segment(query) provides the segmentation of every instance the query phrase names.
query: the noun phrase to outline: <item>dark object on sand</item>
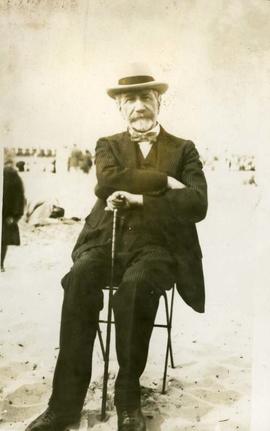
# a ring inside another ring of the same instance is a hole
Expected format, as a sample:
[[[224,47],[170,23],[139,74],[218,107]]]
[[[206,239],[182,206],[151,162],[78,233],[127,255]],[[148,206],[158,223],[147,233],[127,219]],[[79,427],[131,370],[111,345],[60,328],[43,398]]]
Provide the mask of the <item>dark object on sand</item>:
[[[26,213],[26,222],[34,226],[42,226],[47,225],[53,223],[52,219],[60,219],[64,217],[65,212],[64,208],[60,207],[56,198],[51,200],[39,201],[35,203],[28,203]]]
[[[56,205],[53,205],[52,208],[50,216],[50,218],[60,218],[64,216],[65,212],[64,208],[61,207]]]

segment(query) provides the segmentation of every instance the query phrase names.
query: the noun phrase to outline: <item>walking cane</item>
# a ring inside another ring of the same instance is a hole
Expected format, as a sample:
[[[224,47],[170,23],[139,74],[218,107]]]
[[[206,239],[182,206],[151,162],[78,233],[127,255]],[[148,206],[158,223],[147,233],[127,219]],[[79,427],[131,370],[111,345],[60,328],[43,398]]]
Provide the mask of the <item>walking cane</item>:
[[[112,304],[114,277],[115,252],[116,225],[117,217],[117,209],[113,209],[113,220],[112,237],[111,260],[111,267],[110,278],[109,293],[108,306],[107,323],[106,344],[105,353],[104,372],[103,383],[102,402],[101,415],[101,419],[103,422],[106,418],[106,409],[107,395],[108,373],[109,365],[110,343],[111,335],[112,313]]]

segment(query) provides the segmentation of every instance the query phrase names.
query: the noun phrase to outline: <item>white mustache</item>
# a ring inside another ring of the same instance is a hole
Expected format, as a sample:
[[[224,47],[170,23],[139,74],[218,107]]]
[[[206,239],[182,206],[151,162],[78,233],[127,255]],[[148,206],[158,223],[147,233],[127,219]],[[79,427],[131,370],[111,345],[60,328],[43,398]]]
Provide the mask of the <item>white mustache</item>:
[[[132,116],[129,118],[133,121],[135,121],[141,119],[151,119],[151,116],[148,114],[141,114],[139,115]]]

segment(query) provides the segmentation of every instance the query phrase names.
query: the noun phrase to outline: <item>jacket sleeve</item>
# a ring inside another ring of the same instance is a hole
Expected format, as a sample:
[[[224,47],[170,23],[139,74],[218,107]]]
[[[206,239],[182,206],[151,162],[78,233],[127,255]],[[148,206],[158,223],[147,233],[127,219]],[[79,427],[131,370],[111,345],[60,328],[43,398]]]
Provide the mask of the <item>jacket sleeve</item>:
[[[115,191],[121,190],[136,194],[141,194],[155,192],[166,188],[167,184],[167,175],[161,172],[150,170],[142,170],[123,166],[117,154],[112,149],[111,145],[107,139],[102,138],[97,142],[96,151],[96,170],[98,183],[95,189],[95,194],[101,199],[106,200],[109,195]]]
[[[205,218],[207,210],[207,183],[202,169],[202,165],[199,159],[199,155],[194,145],[191,141],[187,141],[184,153],[183,161],[179,173],[178,178],[186,187],[182,189],[173,189],[167,190],[162,196],[152,196],[146,193],[143,195],[143,200],[145,219],[150,223],[155,214],[159,214],[159,219],[169,220],[173,220],[177,219],[181,222],[188,222],[195,223],[200,221]]]

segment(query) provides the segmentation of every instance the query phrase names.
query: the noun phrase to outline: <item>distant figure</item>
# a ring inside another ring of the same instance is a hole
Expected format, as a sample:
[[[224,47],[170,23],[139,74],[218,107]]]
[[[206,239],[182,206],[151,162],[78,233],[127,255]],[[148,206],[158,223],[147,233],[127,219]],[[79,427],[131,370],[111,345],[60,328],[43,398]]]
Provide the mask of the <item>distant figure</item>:
[[[51,173],[56,173],[56,160],[54,159],[51,163]]]
[[[89,173],[89,171],[92,165],[92,158],[91,154],[89,150],[86,150],[80,163],[80,167],[83,172],[85,173]]]
[[[16,163],[16,167],[17,167],[19,172],[24,172],[25,170],[25,161],[21,160],[20,160]]]
[[[44,149],[39,149],[38,156],[39,157],[44,157],[45,156],[45,152]],[[25,155],[27,155],[26,153]]]
[[[4,261],[6,256],[8,245],[20,245],[20,237],[19,233],[18,222],[24,211],[24,190],[22,181],[16,170],[7,163],[4,168],[3,185],[3,196],[2,219],[2,230],[1,253],[1,271],[4,272]]]
[[[23,151],[22,148],[18,148],[16,155],[18,156],[22,156],[23,155]]]
[[[253,175],[249,178],[248,183],[249,185],[253,185],[257,186],[256,179],[255,181],[255,176]]]
[[[69,172],[71,168],[76,170],[79,169],[80,163],[82,162],[83,158],[83,154],[81,150],[75,145],[74,145],[70,156],[68,160],[68,170]]]

